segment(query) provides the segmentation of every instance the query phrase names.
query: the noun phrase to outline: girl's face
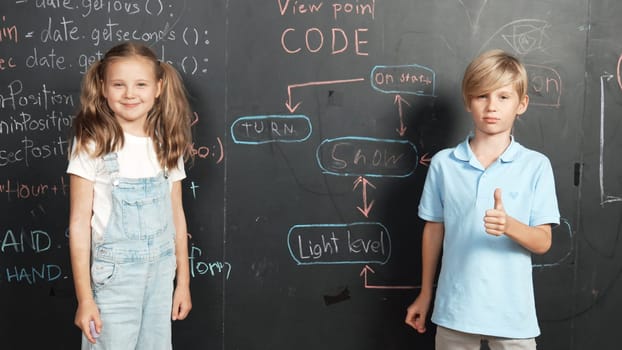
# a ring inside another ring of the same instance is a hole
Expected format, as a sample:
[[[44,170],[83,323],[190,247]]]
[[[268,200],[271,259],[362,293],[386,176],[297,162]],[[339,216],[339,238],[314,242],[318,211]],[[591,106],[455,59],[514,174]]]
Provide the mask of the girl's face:
[[[528,96],[526,95],[521,99],[513,85],[509,84],[487,93],[471,97],[469,103],[467,110],[471,112],[475,127],[475,132],[488,135],[506,134],[510,134],[515,120],[517,116],[525,112],[528,105]]]
[[[148,114],[154,105],[156,98],[160,95],[162,82],[156,78],[153,63],[147,59],[139,56],[124,58],[118,58],[109,63],[106,70],[103,85],[103,95],[117,120],[125,132],[138,136],[145,136],[145,122]]]

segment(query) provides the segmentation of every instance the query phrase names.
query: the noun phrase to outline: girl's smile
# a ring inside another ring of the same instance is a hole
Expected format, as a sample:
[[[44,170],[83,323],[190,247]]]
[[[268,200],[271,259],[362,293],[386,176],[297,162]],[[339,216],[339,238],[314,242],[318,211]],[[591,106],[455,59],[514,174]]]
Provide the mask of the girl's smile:
[[[161,81],[156,79],[153,63],[141,57],[118,58],[109,64],[103,84],[103,94],[111,110],[124,131],[139,136],[145,136],[145,132],[144,128],[146,119],[161,91]]]

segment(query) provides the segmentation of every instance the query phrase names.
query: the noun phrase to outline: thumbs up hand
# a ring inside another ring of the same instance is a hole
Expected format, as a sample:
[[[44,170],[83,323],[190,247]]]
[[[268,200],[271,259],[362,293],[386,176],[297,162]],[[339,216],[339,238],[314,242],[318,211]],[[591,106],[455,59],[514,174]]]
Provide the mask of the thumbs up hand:
[[[502,199],[502,192],[500,188],[496,188],[494,194],[494,208],[487,210],[485,214],[484,221],[485,231],[489,234],[496,236],[500,236],[505,234],[507,221],[507,214],[504,209]]]

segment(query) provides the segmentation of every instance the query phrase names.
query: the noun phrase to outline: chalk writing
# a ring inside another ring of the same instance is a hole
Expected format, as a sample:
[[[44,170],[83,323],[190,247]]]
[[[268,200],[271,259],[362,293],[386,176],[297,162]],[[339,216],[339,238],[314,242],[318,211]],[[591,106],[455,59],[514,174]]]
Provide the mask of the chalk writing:
[[[42,53],[35,47],[33,47],[33,53],[26,58],[25,63],[27,68],[46,68],[54,70],[64,70],[68,68],[68,67],[65,61],[65,57],[56,53],[54,48],[51,48],[47,53]]]
[[[211,147],[202,145],[197,146],[193,142],[189,147],[192,154],[200,159],[206,159],[211,158],[215,160],[216,164],[220,164],[224,158],[224,148],[222,140],[218,136],[216,139],[216,144],[212,145]]]
[[[532,264],[533,268],[545,268],[558,266],[568,261],[572,256],[574,244],[574,240],[573,231],[569,221],[564,218],[560,218],[560,224],[553,229],[553,242],[552,247],[554,248],[544,255],[538,256],[534,256],[534,263]]]
[[[76,41],[82,39],[78,32],[79,29],[73,20],[67,19],[63,16],[57,23],[52,17],[48,17],[47,23],[47,27],[42,30],[40,34],[40,39],[42,43],[50,42],[55,43]]]
[[[189,187],[192,192],[193,198],[194,199],[198,198],[197,197],[196,194],[196,190],[201,187],[197,185],[196,185],[194,181],[191,181],[191,185]]]
[[[266,116],[248,116],[239,118],[231,125],[231,135],[234,142],[240,144],[261,144],[275,142],[302,142],[307,140],[310,136],[312,132],[312,126],[309,118],[303,115],[270,115]]]
[[[182,57],[175,62],[169,60],[165,53],[165,47],[164,44],[161,48],[161,55],[160,60],[167,62],[173,65],[178,65],[182,73],[192,75],[199,73],[203,74],[208,72],[208,67],[209,58],[205,57],[200,57],[193,55],[187,55]],[[209,44],[209,40],[205,39],[205,45]]]
[[[363,216],[368,217],[374,203],[374,199],[368,202],[367,190],[368,186],[375,189],[376,188],[370,181],[360,175],[354,182],[353,191],[357,189],[361,183],[362,193],[363,207],[356,206]]]
[[[8,69],[13,69],[17,67],[17,65],[15,59],[11,56],[0,56],[0,72],[1,72]]]
[[[469,23],[473,32],[477,32],[479,25],[479,20],[487,2],[487,0],[483,0],[482,2],[473,2],[469,1],[465,4],[464,0],[457,0],[462,6],[465,10]]]
[[[207,37],[209,32],[206,30],[204,30],[201,36],[200,29],[196,27],[185,27],[182,32],[182,38],[184,43],[188,46],[198,46],[202,44],[209,45],[210,41]]]
[[[81,15],[83,17],[87,17],[94,13],[99,12],[105,12],[109,14],[114,13],[118,13],[123,14],[132,15],[140,13],[141,9],[139,4],[135,2],[129,2],[116,0],[114,1],[90,0],[82,0],[81,4],[84,11]]]
[[[34,2],[36,9],[59,10],[80,10],[81,17],[85,18],[98,13],[122,15],[136,15],[142,12],[148,15],[158,16],[163,12],[164,8],[162,0],[131,1],[125,0],[35,0]],[[21,0],[22,3],[28,2]]]
[[[401,177],[410,176],[416,169],[418,162],[418,155],[415,145],[407,140],[397,140],[360,137],[341,137],[333,139],[327,139],[321,142],[317,149],[316,154],[317,161],[323,173],[341,176]]]
[[[3,268],[5,280],[4,281],[8,283],[26,283],[30,285],[36,284],[38,282],[50,282],[59,279],[62,275],[62,270],[60,266],[55,264],[43,264],[35,266],[12,266]]]
[[[547,32],[551,26],[547,21],[535,19],[521,19],[509,23],[503,26],[488,39],[482,46],[482,48],[489,46],[490,42],[496,39],[500,39],[514,51],[521,55],[525,55],[535,51],[543,51],[550,46],[551,39]]]
[[[75,107],[73,95],[59,92],[53,89],[48,89],[45,83],[42,83],[40,88],[32,92],[28,92],[24,91],[24,85],[21,80],[12,80],[6,87],[7,92],[0,91],[0,108],[5,109],[9,109],[15,111],[19,108],[32,107],[38,107],[47,110],[53,106],[60,106]]]
[[[605,115],[605,81],[610,81],[614,76],[610,74],[604,74],[600,76],[600,115],[599,138],[599,176],[600,198],[600,204],[603,206],[609,203],[620,202],[622,201],[622,196],[616,196],[607,194],[605,187]]]
[[[299,14],[312,14],[320,11],[323,5],[322,1],[318,3],[306,4],[298,1],[284,0],[286,1],[281,0],[277,0],[278,5],[281,16],[285,15],[286,13],[294,15]]]
[[[375,17],[375,0],[368,1],[360,0],[342,2],[344,1],[336,1],[325,7],[323,1],[315,2],[305,2],[297,0],[277,0],[277,2],[281,16],[292,15],[312,15],[320,13],[321,11],[325,9],[331,13],[333,19],[337,20],[343,16],[365,16],[369,17],[373,20]]]
[[[339,27],[334,27],[329,30],[324,30],[314,27],[307,29],[303,32],[289,26],[282,32],[281,39],[281,44],[284,51],[289,54],[310,53],[314,54],[328,50],[331,55],[335,55],[353,51],[357,56],[367,56],[370,54],[364,49],[368,42],[365,38],[368,28],[359,28],[355,29],[350,33]]]
[[[26,166],[30,166],[32,160],[45,159],[52,157],[66,157],[68,141],[60,136],[50,142],[44,143],[37,142],[29,138],[28,136],[24,136],[19,142],[19,146],[12,149],[0,149],[0,167],[15,164],[22,164]]]
[[[7,135],[21,133],[26,133],[52,131],[65,131],[71,129],[75,115],[67,115],[61,111],[51,110],[50,113],[47,113],[39,118],[34,118],[30,113],[20,112],[17,116],[9,115],[8,116],[7,120],[0,120],[0,135]]]
[[[229,279],[231,274],[232,266],[229,262],[223,261],[215,261],[199,260],[203,254],[201,249],[193,245],[190,248],[189,257],[190,273],[193,278],[200,276],[207,276],[214,277],[218,275],[223,275],[227,279]]]
[[[38,253],[44,252],[50,249],[52,242],[48,233],[42,230],[31,230],[27,232],[23,228],[18,232],[8,229],[2,236],[2,242],[0,248],[0,252],[4,254],[12,252],[17,253],[31,252]]]
[[[562,92],[562,81],[560,75],[555,69],[540,65],[524,64],[528,74],[529,88],[530,105],[549,106],[558,108],[560,105],[560,100]]]
[[[299,265],[322,264],[339,264],[372,263],[384,264],[389,260],[391,253],[391,241],[389,233],[385,226],[379,223],[371,222],[359,222],[348,224],[320,224],[296,225],[290,228],[288,235],[288,246],[292,259]]]
[[[288,98],[285,103],[286,108],[291,112],[289,113],[294,113],[302,102],[294,103],[292,98],[293,90],[305,87],[321,86],[325,85],[346,84],[355,83],[364,81],[364,78],[354,78],[352,79],[331,80],[323,81],[315,81],[288,85],[287,90]]]
[[[65,178],[61,176],[58,182],[51,181],[47,183],[25,183],[18,180],[12,181],[11,179],[7,179],[0,182],[0,193],[6,194],[7,201],[11,201],[14,199],[23,200],[27,199],[54,196],[66,196],[68,191],[69,186]]]
[[[18,44],[19,38],[17,25],[7,23],[6,16],[3,15],[0,19],[0,43],[7,41],[11,41]]]
[[[363,284],[365,289],[372,289],[395,290],[400,290],[417,289],[421,288],[420,285],[384,285],[370,284],[368,281],[368,275],[377,273],[369,266],[365,265],[361,271],[359,276],[363,277]]]
[[[433,157],[428,154],[430,153],[426,153],[422,155],[419,161],[419,165],[420,164],[424,166],[428,167],[431,161],[432,158]]]
[[[365,2],[365,1],[356,0],[356,2],[335,2],[331,4],[332,7],[333,17],[336,21],[340,16],[348,15],[352,15],[367,16],[371,17],[371,19],[375,19],[375,0]]]
[[[369,43],[367,39],[368,28],[364,27],[353,28],[353,29],[334,26],[329,28],[309,27],[305,29],[299,29],[292,27],[285,28],[281,34],[281,47],[286,54],[315,54],[324,52],[336,55],[347,53],[353,53],[358,56],[368,56],[369,54],[366,47]],[[288,16],[313,15],[320,14],[325,8],[336,22],[345,16],[367,17],[374,21],[375,15],[375,0],[367,1],[363,0],[349,1],[337,1],[325,6],[323,1],[277,0],[278,9],[281,16]]]
[[[407,128],[404,122],[403,111],[403,105],[405,104],[409,106],[410,106],[410,103],[402,98],[400,94],[396,94],[394,101],[394,102],[398,107],[398,112],[400,124],[398,128],[396,130],[400,136],[404,136],[407,129]]]
[[[429,68],[415,64],[409,65],[386,66],[380,65],[373,68],[370,75],[370,81],[374,89],[382,93],[401,94],[412,94],[420,96],[435,96],[435,72]]]
[[[71,10],[75,8],[73,4],[73,0],[36,0],[35,3],[36,8],[47,9],[64,9]]]
[[[200,65],[199,58],[198,60],[196,56],[184,56],[181,61],[181,67],[183,72],[186,73],[195,74],[198,72]],[[203,61],[206,62],[208,61],[207,58],[204,58]],[[206,69],[204,69],[203,72],[206,72]]]
[[[110,17],[102,27],[96,27],[91,30],[90,38],[94,46],[98,46],[105,42],[111,43],[121,41],[130,41],[130,40],[146,42],[159,41],[172,41],[176,40],[176,31],[165,26],[165,28],[148,31],[150,30],[127,29],[122,27],[122,23],[114,22]]]
[[[93,64],[93,63],[102,59],[104,55],[101,51],[97,50],[93,54],[89,54],[81,53],[78,57],[78,66],[80,67],[80,71],[78,71],[82,74],[86,73],[87,70],[89,66]]]

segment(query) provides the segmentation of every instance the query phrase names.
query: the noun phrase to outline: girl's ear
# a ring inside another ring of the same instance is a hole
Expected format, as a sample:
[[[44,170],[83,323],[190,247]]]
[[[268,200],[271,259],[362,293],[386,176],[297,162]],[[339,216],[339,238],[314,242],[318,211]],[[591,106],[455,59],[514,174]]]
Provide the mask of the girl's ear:
[[[158,98],[159,98],[160,95],[162,91],[162,79],[159,79],[157,83],[157,89],[155,97]]]
[[[105,84],[103,80],[100,80],[100,85],[101,93],[104,98],[107,98],[106,89]]]

